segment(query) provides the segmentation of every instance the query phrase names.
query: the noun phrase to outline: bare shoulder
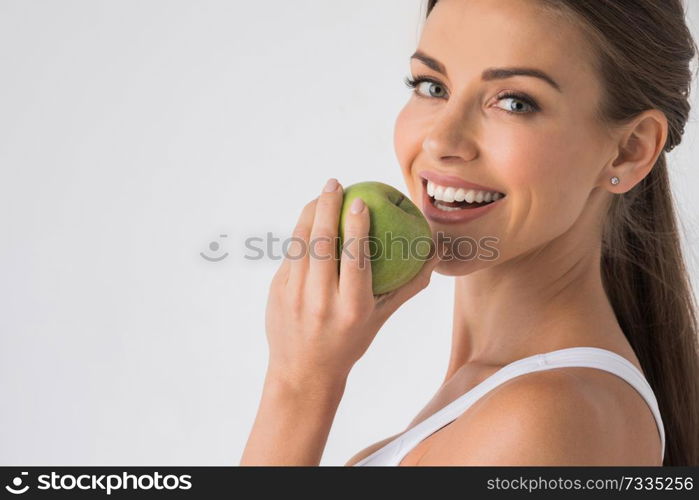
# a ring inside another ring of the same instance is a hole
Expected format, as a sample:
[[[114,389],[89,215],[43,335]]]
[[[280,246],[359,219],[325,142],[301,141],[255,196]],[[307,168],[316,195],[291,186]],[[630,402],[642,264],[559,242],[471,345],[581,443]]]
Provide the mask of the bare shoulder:
[[[419,460],[419,465],[655,465],[661,451],[653,445],[654,421],[643,420],[639,429],[629,431],[629,418],[642,410],[645,404],[626,382],[611,374],[588,368],[567,368],[540,371],[515,377],[486,394],[462,415],[439,432]],[[648,437],[636,443],[639,430]]]

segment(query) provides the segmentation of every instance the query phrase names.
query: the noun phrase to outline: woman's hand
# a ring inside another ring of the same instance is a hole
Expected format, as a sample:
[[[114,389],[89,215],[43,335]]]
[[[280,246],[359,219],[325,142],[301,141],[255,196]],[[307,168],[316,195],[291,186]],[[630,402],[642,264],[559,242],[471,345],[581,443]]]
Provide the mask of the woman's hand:
[[[269,373],[304,388],[310,383],[331,386],[343,383],[356,361],[365,353],[381,326],[399,306],[428,285],[432,271],[439,261],[439,254],[433,244],[431,255],[418,274],[408,283],[396,290],[380,296],[373,296],[368,240],[370,220],[368,207],[358,198],[347,217],[344,228],[345,251],[340,258],[340,272],[338,277],[336,240],[343,197],[342,188],[335,179],[330,179],[322,194],[304,207],[293,233],[294,239],[282,264],[274,276],[270,286],[266,314],[266,332],[270,350]]]

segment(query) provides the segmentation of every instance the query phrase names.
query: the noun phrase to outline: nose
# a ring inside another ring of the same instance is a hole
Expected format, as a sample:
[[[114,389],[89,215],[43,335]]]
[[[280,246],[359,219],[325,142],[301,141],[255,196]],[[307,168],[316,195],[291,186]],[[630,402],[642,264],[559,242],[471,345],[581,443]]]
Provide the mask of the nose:
[[[445,107],[435,120],[431,128],[424,138],[422,146],[424,151],[436,162],[450,160],[470,161],[475,153],[474,141],[469,137],[469,131],[473,128],[468,126],[469,122],[465,112],[461,109]]]

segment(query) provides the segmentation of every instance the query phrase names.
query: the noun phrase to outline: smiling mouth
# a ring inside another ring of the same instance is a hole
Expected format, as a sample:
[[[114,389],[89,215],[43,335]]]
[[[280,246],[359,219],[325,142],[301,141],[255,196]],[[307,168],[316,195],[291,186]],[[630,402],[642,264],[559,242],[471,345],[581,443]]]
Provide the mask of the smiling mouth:
[[[433,206],[441,210],[446,211],[466,210],[485,206],[494,203],[499,200],[484,201],[482,202],[476,202],[458,201],[448,202],[440,200],[436,200],[434,196],[426,195]],[[421,183],[426,193],[428,180],[423,178]],[[500,199],[504,198],[506,195],[500,193]]]

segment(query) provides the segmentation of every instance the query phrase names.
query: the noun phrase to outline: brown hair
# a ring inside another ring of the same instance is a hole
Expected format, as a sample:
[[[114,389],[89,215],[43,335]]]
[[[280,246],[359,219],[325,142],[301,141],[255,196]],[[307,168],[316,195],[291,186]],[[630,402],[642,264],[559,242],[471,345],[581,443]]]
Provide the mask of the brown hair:
[[[685,20],[686,10],[681,0],[638,0],[623,2],[616,0],[538,0],[543,12],[564,18],[582,29],[595,57],[593,63],[605,90],[596,112],[601,124],[609,127],[628,123],[644,110],[657,109],[664,113],[668,121],[668,135],[666,144],[649,174],[629,191],[612,197],[602,231],[601,273],[605,289],[620,326],[639,359],[645,375],[656,396],[666,432],[666,447],[663,465],[674,466],[699,465],[699,348],[697,344],[696,304],[682,254],[674,204],[669,181],[666,156],[681,140],[690,110],[688,99],[692,75],[689,66],[698,49]],[[427,17],[439,0],[427,0]]]

